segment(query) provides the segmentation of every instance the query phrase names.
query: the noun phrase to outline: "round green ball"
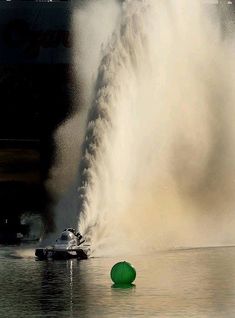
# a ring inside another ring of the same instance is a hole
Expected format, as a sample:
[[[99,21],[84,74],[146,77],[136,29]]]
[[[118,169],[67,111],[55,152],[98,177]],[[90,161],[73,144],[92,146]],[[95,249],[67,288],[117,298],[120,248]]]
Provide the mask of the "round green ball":
[[[111,273],[110,273],[112,281],[116,284],[130,284],[135,280],[136,276],[136,272],[135,268],[129,263],[124,261],[123,262],[119,262],[114,265],[111,270]]]

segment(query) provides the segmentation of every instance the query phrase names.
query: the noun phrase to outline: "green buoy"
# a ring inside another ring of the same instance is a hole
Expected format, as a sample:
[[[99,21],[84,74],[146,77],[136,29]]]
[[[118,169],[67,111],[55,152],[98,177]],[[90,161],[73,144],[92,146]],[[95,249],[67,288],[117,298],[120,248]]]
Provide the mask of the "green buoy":
[[[114,265],[111,270],[111,273],[110,273],[112,281],[117,285],[126,285],[130,284],[135,280],[136,276],[136,271],[134,267],[129,263],[125,261],[121,262],[119,262]]]

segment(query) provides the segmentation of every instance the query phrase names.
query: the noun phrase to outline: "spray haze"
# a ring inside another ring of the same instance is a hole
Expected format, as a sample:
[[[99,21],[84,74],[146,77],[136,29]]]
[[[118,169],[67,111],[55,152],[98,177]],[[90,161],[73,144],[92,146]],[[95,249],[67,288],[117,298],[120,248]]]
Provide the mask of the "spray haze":
[[[82,140],[77,148],[70,149],[71,155],[79,151],[80,155],[72,163],[77,169],[73,175],[76,180],[74,195],[76,199],[72,214],[78,217],[78,227],[90,242],[96,255],[130,252],[140,253],[155,249],[185,246],[196,246],[234,243],[234,227],[235,223],[234,206],[234,128],[233,122],[235,97],[233,91],[234,63],[232,57],[232,43],[222,38],[219,26],[219,19],[211,18],[200,1],[174,0],[164,1],[148,0],[144,1],[132,0],[119,4],[111,0],[107,9],[107,1],[90,1],[84,7],[74,11],[74,33],[75,51],[74,60],[81,61],[77,65],[77,80],[82,87],[81,101],[75,105],[75,113],[67,123],[63,138],[69,130],[75,138]],[[85,23],[83,17],[95,24],[98,15],[93,12],[98,5],[103,16],[108,17],[104,25],[93,30],[84,28]],[[92,38],[97,40],[95,50],[86,55],[88,42],[78,42],[82,39],[89,39],[89,33]],[[67,163],[62,156],[57,168],[62,171]],[[83,125],[79,124],[81,109],[83,109]],[[65,137],[66,142],[71,145],[70,138]],[[61,143],[58,137],[58,146],[60,148]],[[51,182],[56,182],[56,175]]]

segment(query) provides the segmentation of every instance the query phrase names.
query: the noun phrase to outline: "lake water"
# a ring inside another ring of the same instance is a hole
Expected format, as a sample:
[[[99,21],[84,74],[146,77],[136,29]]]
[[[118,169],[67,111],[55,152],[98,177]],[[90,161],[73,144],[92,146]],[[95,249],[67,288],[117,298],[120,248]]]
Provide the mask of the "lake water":
[[[127,289],[120,289],[112,288],[112,283],[109,276],[110,270],[114,263],[124,259],[116,258],[99,258],[80,261],[76,260],[54,261],[35,261],[32,249],[12,247],[1,247],[0,252],[0,318],[27,317],[123,317],[195,317],[199,318],[203,317],[223,317],[230,318],[235,317],[235,248],[213,248],[180,250],[157,253],[148,257],[126,257],[135,267],[137,271],[137,278],[135,282],[135,287]]]

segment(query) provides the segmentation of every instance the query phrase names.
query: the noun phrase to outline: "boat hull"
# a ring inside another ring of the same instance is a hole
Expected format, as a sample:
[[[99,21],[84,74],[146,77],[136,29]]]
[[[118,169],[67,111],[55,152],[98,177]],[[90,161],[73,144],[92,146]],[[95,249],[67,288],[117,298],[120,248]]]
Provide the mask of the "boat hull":
[[[35,256],[36,256],[38,260],[55,259],[69,259],[73,258],[82,259],[87,259],[88,257],[87,251],[83,250],[84,249],[68,250],[58,250],[47,248],[37,248],[35,251]]]

